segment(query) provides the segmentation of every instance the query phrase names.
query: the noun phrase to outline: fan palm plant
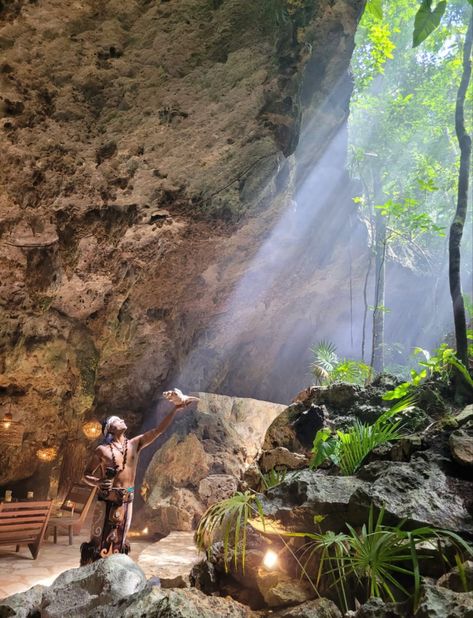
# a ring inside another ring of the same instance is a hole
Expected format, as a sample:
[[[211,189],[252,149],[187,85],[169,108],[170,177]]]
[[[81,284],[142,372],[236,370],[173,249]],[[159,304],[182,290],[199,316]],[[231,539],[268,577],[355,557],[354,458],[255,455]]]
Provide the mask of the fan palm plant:
[[[230,561],[230,554],[233,554],[234,567],[237,568],[240,560],[243,573],[245,569],[246,553],[247,528],[253,518],[261,521],[264,530],[265,520],[262,505],[256,493],[249,491],[235,493],[230,497],[210,506],[202,516],[195,534],[196,543],[199,549],[204,550],[211,547],[217,535],[223,540],[225,570],[228,571],[228,565]]]
[[[315,587],[319,588],[322,578],[327,575],[331,581],[330,585],[336,589],[341,607],[346,611],[356,605],[356,601],[363,602],[374,595],[385,600],[412,599],[416,608],[420,593],[420,559],[417,546],[427,541],[434,542],[441,559],[448,562],[441,546],[447,541],[454,546],[457,552],[455,559],[458,565],[464,561],[458,556],[473,556],[473,548],[456,533],[426,526],[411,530],[403,530],[404,520],[395,526],[388,526],[383,523],[385,509],[381,509],[375,522],[373,506],[371,504],[367,524],[363,525],[359,531],[347,523],[349,534],[329,532],[309,533],[288,533],[288,536],[305,537],[309,540],[304,547],[299,562],[303,576],[307,577]],[[314,577],[310,577],[310,566],[314,557],[318,558],[318,568]],[[317,524],[317,516],[313,519]]]

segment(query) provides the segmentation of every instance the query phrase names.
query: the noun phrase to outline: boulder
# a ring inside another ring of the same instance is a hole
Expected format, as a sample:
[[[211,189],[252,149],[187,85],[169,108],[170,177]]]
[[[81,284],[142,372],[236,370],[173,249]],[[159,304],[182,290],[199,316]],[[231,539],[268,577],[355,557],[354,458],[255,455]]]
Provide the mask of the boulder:
[[[449,440],[449,444],[452,456],[455,461],[461,465],[470,467],[473,466],[473,437],[463,430],[458,430],[451,433]]]
[[[355,611],[349,611],[345,616],[345,618],[405,618],[411,614],[410,610],[404,603],[396,603],[386,602],[377,597],[372,597]]]
[[[323,529],[337,531],[346,530],[345,522],[349,521],[350,500],[357,489],[367,488],[365,482],[354,477],[331,476],[307,469],[288,473],[284,481],[279,485],[269,490],[263,504],[265,512],[269,517],[279,521],[285,529],[293,531],[313,531],[314,525],[313,521],[314,515],[322,515],[326,517],[321,524]]]
[[[79,616],[92,616],[94,608],[121,602],[144,590],[146,586],[146,578],[142,570],[127,555],[119,554],[83,567],[67,570],[60,574],[50,587],[36,586],[24,592],[13,595],[0,602],[0,617],[26,618],[35,615],[39,615],[43,618],[75,618]]]
[[[295,605],[302,603],[311,599],[315,596],[315,591],[305,579],[293,579],[283,572],[279,570],[267,571],[261,568],[257,572],[257,582],[258,588],[266,604],[271,608]]]
[[[469,404],[471,405],[466,406],[459,414],[455,416],[455,420],[457,421],[459,427],[465,424],[469,421],[473,420],[473,404]]]
[[[423,448],[423,442],[421,437],[417,435],[411,435],[400,439],[394,443],[390,451],[390,458],[394,461],[409,461],[413,453]]]
[[[139,617],[144,618],[256,618],[255,614],[247,607],[229,598],[224,598],[213,596],[208,596],[196,589],[182,589],[164,590],[156,589],[147,590],[125,604],[116,604],[102,607],[90,614],[90,618],[134,618]]]
[[[218,580],[215,566],[210,560],[202,560],[193,566],[189,575],[190,585],[208,595],[218,592]]]
[[[407,517],[407,526],[425,525],[448,529],[462,533],[473,534],[473,526],[468,499],[473,490],[473,483],[464,479],[452,478],[446,474],[449,461],[425,450],[414,455],[409,462],[386,462],[377,461],[360,468],[359,479],[366,482],[356,488],[350,498],[350,523],[356,525],[366,521],[371,503],[378,508],[384,506],[386,517],[398,521]]]
[[[258,463],[263,472],[267,472],[273,469],[279,469],[284,468],[288,470],[295,470],[307,467],[309,462],[309,457],[299,453],[294,453],[283,447],[277,447],[268,451],[263,451]]]
[[[145,517],[150,532],[166,534],[173,530],[192,530],[205,509],[211,504],[229,496],[236,490],[239,480],[258,455],[267,429],[275,418],[285,409],[284,405],[250,399],[230,397],[206,393],[196,393],[200,401],[174,422],[171,436],[155,453],[147,469],[144,480],[145,494]]]
[[[461,593],[450,590],[448,588],[437,586],[430,580],[424,579],[422,584],[420,600],[416,618],[452,618],[461,617],[470,618],[473,614],[473,594],[466,592]]]
[[[234,476],[226,474],[218,474],[214,475],[210,475],[201,480],[199,484],[198,491],[199,496],[202,502],[206,507],[229,497],[237,491],[238,487],[238,481]]]
[[[278,447],[283,447],[292,452],[309,454],[317,431],[324,427],[328,422],[327,409],[323,406],[313,404],[306,408],[303,404],[293,404],[280,413],[269,427],[264,439],[263,448],[266,452]]]
[[[0,601],[0,618],[14,617],[15,618],[26,618],[39,614],[44,590],[45,590],[45,586],[37,585],[24,592],[14,594]]]
[[[410,462],[375,461],[362,467],[356,477],[331,476],[321,471],[302,470],[288,473],[279,485],[267,491],[262,503],[269,518],[276,520],[288,531],[314,531],[313,518],[315,514],[326,517],[321,523],[322,530],[346,531],[345,522],[357,526],[367,521],[371,504],[378,508],[385,507],[385,522],[398,522],[406,517],[406,527],[415,527],[425,525],[443,528],[466,534],[473,534],[473,523],[470,512],[471,506],[469,501],[473,491],[473,482],[460,478],[453,478],[447,475],[449,460],[427,450],[413,454]]]
[[[313,403],[326,405],[331,410],[348,411],[358,404],[362,403],[362,395],[364,391],[361,386],[347,383],[335,383],[330,385],[322,387],[318,387],[313,393],[312,400]]]
[[[281,610],[275,611],[271,613],[272,618],[342,618],[342,614],[334,602],[326,598],[320,598],[308,601],[293,607]]]
[[[235,601],[218,597],[207,596],[197,589],[179,589],[163,590],[147,582],[142,571],[131,559],[124,555],[116,555],[87,566],[63,572],[50,587],[37,586],[25,592],[14,595],[0,602],[0,618],[28,618],[39,615],[43,618],[75,618],[79,617],[96,618],[137,618],[217,618],[256,618],[254,613],[247,607]]]
[[[127,598],[134,594],[143,590],[146,585],[146,578],[142,570],[127,555],[119,554],[83,567],[68,570],[59,575],[50,587],[45,589],[42,596],[41,613],[42,618],[60,618],[86,616],[97,606],[115,603]]]
[[[437,585],[444,587],[456,592],[473,592],[473,561],[467,561],[461,566],[463,573],[460,575],[459,567],[456,567],[446,574],[440,577],[437,581]],[[464,588],[466,583],[466,589]]]

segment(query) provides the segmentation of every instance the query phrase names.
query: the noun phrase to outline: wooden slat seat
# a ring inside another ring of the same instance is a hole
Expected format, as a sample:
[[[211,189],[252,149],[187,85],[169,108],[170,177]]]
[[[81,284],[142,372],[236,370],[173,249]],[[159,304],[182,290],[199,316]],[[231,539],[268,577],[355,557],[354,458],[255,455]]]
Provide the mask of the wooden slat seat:
[[[50,517],[47,535],[53,532],[54,543],[57,543],[58,532],[62,529],[67,531],[70,545],[73,541],[73,536],[79,534],[86,519],[91,505],[96,494],[97,488],[86,485],[78,484],[74,484],[69,491],[64,501],[59,510],[61,517],[56,516]]]
[[[21,545],[27,544],[34,559],[38,556],[40,547],[43,540],[48,523],[51,511],[52,501],[29,501],[25,502],[8,503],[4,502],[0,503],[0,545],[15,545],[18,552]]]

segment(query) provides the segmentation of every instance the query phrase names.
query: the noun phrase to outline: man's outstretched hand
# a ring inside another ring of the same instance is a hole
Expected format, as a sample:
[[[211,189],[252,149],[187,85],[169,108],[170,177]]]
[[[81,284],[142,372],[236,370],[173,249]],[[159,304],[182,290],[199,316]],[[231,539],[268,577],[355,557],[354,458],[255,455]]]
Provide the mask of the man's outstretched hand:
[[[163,392],[163,397],[172,403],[177,407],[183,407],[187,406],[193,402],[199,401],[199,398],[192,396],[188,396],[183,394],[177,387],[172,390]]]

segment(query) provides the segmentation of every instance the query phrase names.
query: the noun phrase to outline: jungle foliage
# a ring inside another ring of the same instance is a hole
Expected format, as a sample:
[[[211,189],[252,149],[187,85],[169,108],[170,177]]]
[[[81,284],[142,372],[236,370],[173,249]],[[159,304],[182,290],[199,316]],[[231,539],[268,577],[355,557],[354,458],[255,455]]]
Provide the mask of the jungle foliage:
[[[384,524],[384,509],[380,510],[376,518],[373,506],[371,506],[367,523],[356,529],[347,522],[348,533],[320,532],[321,516],[315,516],[314,520],[319,532],[291,533],[291,536],[308,538],[299,560],[303,574],[318,590],[324,577],[330,577],[331,587],[336,589],[340,607],[347,611],[366,601],[371,597],[379,597],[386,601],[408,600],[412,605],[412,609],[416,608],[419,597],[422,563],[434,557],[426,548],[426,543],[432,547],[436,558],[449,565],[445,549],[446,545],[455,547],[455,562],[460,565],[464,560],[473,555],[473,547],[454,532],[425,526],[410,530],[404,530],[404,521],[394,526]],[[311,569],[314,564],[318,566],[315,572]]]
[[[387,410],[372,424],[363,423],[358,420],[346,431],[338,430],[333,434],[331,430],[325,428],[318,431],[314,439],[310,468],[315,469],[328,460],[338,466],[341,474],[346,476],[355,474],[369,454],[377,447],[388,442],[394,441],[403,437],[402,424],[403,419],[401,414],[412,408],[415,403],[415,397],[407,397],[397,403]]]
[[[352,64],[355,87],[349,123],[350,172],[361,188],[356,202],[359,215],[366,223],[369,235],[370,257],[365,279],[365,307],[361,355],[364,362],[367,356],[368,316],[371,306],[372,320],[371,364],[378,371],[383,370],[384,326],[386,312],[384,290],[390,291],[389,273],[385,273],[386,262],[394,262],[429,276],[433,281],[431,298],[426,299],[434,315],[441,312],[438,290],[447,285],[448,246],[446,235],[456,209],[461,148],[457,138],[458,90],[465,73],[464,51],[473,0],[423,1],[418,3],[407,0],[369,0],[359,30]],[[462,242],[464,255],[471,255],[471,231],[467,225]],[[473,108],[473,90],[470,83],[463,93],[465,110]],[[463,275],[465,282],[473,279],[471,260],[463,259]],[[466,114],[464,120],[465,135],[471,134],[473,122],[472,114]],[[467,367],[463,347],[457,345],[459,357]],[[369,297],[372,287],[374,291],[373,302]],[[441,328],[439,320],[435,328]]]

